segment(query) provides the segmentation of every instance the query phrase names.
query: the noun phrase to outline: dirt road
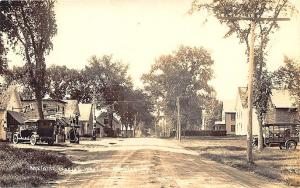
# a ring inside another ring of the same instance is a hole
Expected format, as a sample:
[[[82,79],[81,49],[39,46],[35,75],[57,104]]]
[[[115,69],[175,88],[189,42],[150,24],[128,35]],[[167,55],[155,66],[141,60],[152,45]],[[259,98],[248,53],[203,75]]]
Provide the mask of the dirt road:
[[[150,138],[138,138],[134,139],[104,139],[97,141],[82,141],[80,145],[67,145],[70,147],[48,147],[36,146],[42,148],[49,148],[63,152],[70,156],[73,161],[78,165],[72,169],[65,170],[66,174],[64,178],[53,183],[53,187],[106,187],[110,188],[115,187],[152,187],[183,187],[208,188],[228,187],[232,188],[239,187],[285,187],[284,185],[259,177],[255,175],[209,161],[200,158],[196,152],[184,149],[176,144],[176,140],[169,140]]]

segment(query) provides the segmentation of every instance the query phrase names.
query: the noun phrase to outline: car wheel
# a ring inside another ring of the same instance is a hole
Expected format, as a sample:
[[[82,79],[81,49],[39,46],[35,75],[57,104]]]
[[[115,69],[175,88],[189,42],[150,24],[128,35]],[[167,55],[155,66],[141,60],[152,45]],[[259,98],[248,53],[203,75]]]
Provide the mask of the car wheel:
[[[13,143],[16,144],[17,144],[19,140],[18,139],[18,135],[13,135]]]
[[[288,141],[286,144],[286,149],[293,150],[295,150],[297,146],[297,143],[294,141]]]
[[[54,144],[54,140],[49,140],[48,143],[49,146],[52,146]]]
[[[30,143],[31,145],[35,145],[37,141],[37,139],[35,135],[32,135],[30,138]]]

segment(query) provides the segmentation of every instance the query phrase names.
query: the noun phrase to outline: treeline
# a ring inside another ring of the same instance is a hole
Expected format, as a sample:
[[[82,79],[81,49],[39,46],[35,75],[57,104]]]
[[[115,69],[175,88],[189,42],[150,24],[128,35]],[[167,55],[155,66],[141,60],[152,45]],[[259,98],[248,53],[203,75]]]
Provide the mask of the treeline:
[[[151,113],[153,110],[149,96],[145,94],[142,90],[134,89],[131,78],[127,74],[128,70],[128,66],[120,62],[113,60],[112,56],[105,56],[99,57],[94,56],[89,59],[89,63],[82,70],[72,69],[65,66],[56,65],[52,65],[46,69],[45,76],[45,86],[43,88],[42,93],[43,97],[49,97],[53,99],[71,99],[83,103],[89,103],[96,102],[98,108],[106,107],[110,110],[114,110],[121,118],[122,124],[131,126],[136,118],[138,122],[143,122],[149,126],[152,122],[153,118]],[[26,66],[19,67],[14,67],[6,72],[6,81],[8,85],[14,82],[22,86],[22,97],[25,99],[34,99],[34,93],[30,84],[29,74]]]

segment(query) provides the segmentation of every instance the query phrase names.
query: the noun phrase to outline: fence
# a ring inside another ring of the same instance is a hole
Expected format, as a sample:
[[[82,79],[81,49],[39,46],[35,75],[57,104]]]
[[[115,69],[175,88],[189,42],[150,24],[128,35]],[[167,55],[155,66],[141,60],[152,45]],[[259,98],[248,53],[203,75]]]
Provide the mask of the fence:
[[[226,131],[222,131],[206,130],[185,130],[187,131],[182,131],[182,134],[185,136],[226,136]]]

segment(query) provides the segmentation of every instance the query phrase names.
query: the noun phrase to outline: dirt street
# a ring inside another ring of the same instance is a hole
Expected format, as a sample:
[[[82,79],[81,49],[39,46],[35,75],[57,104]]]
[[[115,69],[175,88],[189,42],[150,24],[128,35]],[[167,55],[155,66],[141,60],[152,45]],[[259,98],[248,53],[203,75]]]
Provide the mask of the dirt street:
[[[138,138],[120,139],[102,139],[98,141],[82,141],[80,145],[69,144],[65,147],[60,147],[56,146],[52,147],[36,146],[38,148],[56,150],[67,154],[77,165],[72,169],[66,169],[64,178],[50,184],[56,187],[125,187],[182,187],[209,188],[228,187],[232,188],[239,187],[286,187],[276,182],[262,178],[254,174],[243,172],[233,168],[202,159],[199,156],[196,152],[181,148],[175,140],[171,140],[151,138]],[[17,147],[32,147],[29,145],[21,144]]]

